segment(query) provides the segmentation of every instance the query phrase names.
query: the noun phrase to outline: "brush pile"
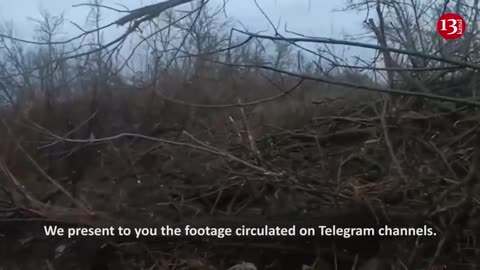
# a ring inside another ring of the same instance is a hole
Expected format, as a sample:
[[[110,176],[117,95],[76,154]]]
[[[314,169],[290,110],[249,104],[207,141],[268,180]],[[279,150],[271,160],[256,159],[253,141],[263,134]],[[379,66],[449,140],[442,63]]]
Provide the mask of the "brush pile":
[[[15,257],[42,246],[57,247],[37,254],[37,263],[56,266],[60,268],[113,267],[92,269],[127,269],[140,265],[150,269],[225,269],[242,261],[250,261],[260,269],[315,269],[350,269],[352,264],[363,265],[376,260],[411,269],[430,269],[434,266],[446,265],[448,269],[476,269],[480,252],[477,241],[480,226],[478,172],[479,160],[478,111],[470,106],[452,107],[447,103],[420,100],[413,110],[391,110],[384,106],[386,101],[382,98],[365,104],[348,105],[348,109],[314,118],[302,129],[294,130],[268,126],[261,137],[254,137],[248,116],[242,111],[243,121],[234,130],[239,139],[217,147],[214,139],[206,140],[202,132],[172,130],[158,137],[126,132],[111,138],[74,138],[68,134],[59,135],[49,129],[29,123],[42,132],[42,144],[26,145],[12,138],[18,153],[27,158],[25,170],[33,172],[22,177],[14,174],[6,161],[2,163],[1,224],[2,254]],[[189,224],[219,227],[262,226],[273,224],[305,226],[332,225],[344,227],[379,227],[387,225],[403,227],[428,226],[435,230],[436,236],[427,237],[319,238],[255,238],[219,240],[212,238],[175,238],[165,241],[154,238],[133,239],[99,238],[75,239],[49,238],[42,235],[42,224],[78,226],[103,226],[160,227],[166,224]],[[48,168],[41,165],[41,155],[47,148],[55,158]],[[4,121],[12,136],[20,127]],[[68,164],[67,171],[62,174],[51,168]],[[27,149],[42,149],[33,154]]]

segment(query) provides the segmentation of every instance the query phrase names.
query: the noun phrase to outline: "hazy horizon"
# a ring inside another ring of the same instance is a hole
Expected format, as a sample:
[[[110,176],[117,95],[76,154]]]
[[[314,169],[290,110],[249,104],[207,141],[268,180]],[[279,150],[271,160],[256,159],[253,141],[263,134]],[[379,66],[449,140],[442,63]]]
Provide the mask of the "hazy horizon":
[[[342,1],[335,2],[331,1],[321,3],[309,0],[270,0],[268,1],[259,1],[259,3],[275,24],[279,24],[279,30],[283,32],[285,27],[292,31],[306,35],[342,39],[349,39],[348,35],[357,35],[363,32],[362,27],[363,15],[355,12],[332,12],[346,6]],[[19,0],[7,3],[0,3],[0,15],[3,19],[2,23],[9,21],[13,23],[16,37],[33,39],[35,23],[30,18],[41,19],[41,11],[46,11],[52,15],[59,15],[63,13],[66,20],[63,32],[63,39],[74,36],[82,32],[70,22],[83,26],[90,7],[84,6],[72,7],[89,1],[67,0]],[[249,1],[232,0],[227,3],[226,12],[228,19],[237,21],[253,32],[267,29],[272,30],[267,21],[256,6],[253,0]],[[106,9],[102,9],[103,14],[102,25],[108,24],[122,16],[123,14],[110,11]],[[147,1],[125,0],[121,3],[130,9],[134,9],[149,4],[161,1]],[[114,26],[105,32],[105,41],[108,42],[122,33],[123,28]],[[348,54],[354,55],[366,53],[364,49],[353,48]],[[122,9],[114,0],[102,1],[103,5],[113,6]],[[224,0],[212,0],[210,5],[221,5]],[[188,3],[179,8],[188,8]],[[347,51],[348,47],[341,47]]]

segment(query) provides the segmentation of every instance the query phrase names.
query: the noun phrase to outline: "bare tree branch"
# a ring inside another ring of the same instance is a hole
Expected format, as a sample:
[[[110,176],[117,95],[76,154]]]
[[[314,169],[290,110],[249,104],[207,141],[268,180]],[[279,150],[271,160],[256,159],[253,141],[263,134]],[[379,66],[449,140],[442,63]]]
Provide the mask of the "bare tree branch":
[[[132,11],[127,15],[115,21],[115,24],[119,25],[123,25],[130,22],[136,21],[139,26],[142,22],[151,20],[160,15],[160,13],[166,10],[179,5],[193,1],[194,0],[170,0],[163,2],[142,7],[143,8],[136,9]]]

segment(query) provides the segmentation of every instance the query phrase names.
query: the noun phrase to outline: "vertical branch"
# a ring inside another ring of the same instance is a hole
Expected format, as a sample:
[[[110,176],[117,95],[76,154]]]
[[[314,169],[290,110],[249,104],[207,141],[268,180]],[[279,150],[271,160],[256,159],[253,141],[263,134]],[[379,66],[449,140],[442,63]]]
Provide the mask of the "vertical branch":
[[[243,106],[240,106],[240,111],[244,128],[245,130],[246,135],[244,137],[248,143],[250,149],[255,156],[257,160],[257,162],[261,162],[262,158],[260,152],[257,147],[254,136],[252,133],[252,131],[248,122],[248,119],[244,110]],[[240,99],[239,98],[238,103],[238,104],[242,104]]]
[[[376,10],[379,18],[379,28],[376,27],[375,23],[372,18],[369,21],[370,26],[376,36],[379,43],[382,47],[388,47],[388,46],[385,34],[385,30],[384,19],[381,7],[380,0],[377,0]],[[382,49],[382,53],[384,57],[384,62],[385,66],[388,70],[387,71],[388,85],[389,83],[390,88],[394,88],[394,71],[390,70],[393,66],[393,60],[391,56],[389,51],[383,50]]]

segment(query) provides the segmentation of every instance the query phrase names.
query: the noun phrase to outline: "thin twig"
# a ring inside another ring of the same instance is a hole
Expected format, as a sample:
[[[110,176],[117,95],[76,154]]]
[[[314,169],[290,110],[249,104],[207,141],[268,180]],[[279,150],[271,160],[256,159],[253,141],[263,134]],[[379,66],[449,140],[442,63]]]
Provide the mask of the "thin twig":
[[[50,132],[49,135],[58,140],[75,143],[93,143],[106,142],[122,138],[138,138],[173,145],[186,147],[206,152],[231,159],[231,160],[242,164],[263,173],[263,174],[268,175],[280,176],[284,174],[281,172],[274,172],[261,167],[257,166],[239,158],[227,152],[219,150],[211,146],[207,145],[203,143],[201,146],[192,144],[169,140],[133,133],[122,133],[112,136],[100,138],[90,139],[71,139],[60,136]],[[183,133],[198,142],[200,142],[190,134],[185,131]]]
[[[92,215],[93,213],[89,208],[76,198],[69,192],[57,181],[48,175],[45,171],[35,160],[16,139],[11,129],[7,123],[3,118],[2,123],[6,129],[11,138],[14,142],[17,147],[37,170],[41,175],[57,188],[78,207],[87,213],[87,214]]]
[[[386,116],[388,109],[388,101],[386,97],[384,97],[384,100],[380,119],[384,135],[385,143],[389,152],[391,158],[396,168],[398,173],[404,182],[405,183],[409,183],[408,179],[405,174],[399,161],[395,153],[394,147],[390,139],[388,127],[386,121]]]

